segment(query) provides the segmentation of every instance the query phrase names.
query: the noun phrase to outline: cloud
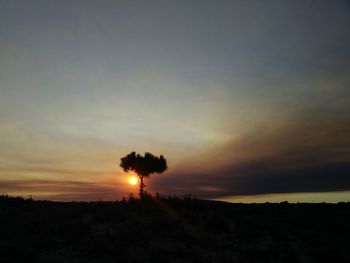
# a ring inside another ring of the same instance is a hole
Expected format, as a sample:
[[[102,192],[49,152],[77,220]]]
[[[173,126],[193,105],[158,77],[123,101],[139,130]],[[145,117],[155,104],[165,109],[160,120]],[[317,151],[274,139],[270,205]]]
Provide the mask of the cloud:
[[[122,185],[117,183],[106,182],[102,183],[90,182],[62,180],[42,180],[35,179],[31,180],[0,180],[0,192],[6,194],[23,196],[27,196],[31,195],[34,199],[47,199],[61,201],[86,201],[103,199],[104,200],[115,200],[121,198],[122,193],[125,192]]]
[[[280,193],[303,192],[350,190],[350,136],[349,118],[315,119],[309,119],[306,115],[296,118],[289,118],[273,126],[267,126],[256,127],[252,131],[240,136],[230,143],[216,149],[212,149],[211,153],[207,153],[206,158],[202,160],[203,168],[213,165],[214,169],[188,170],[179,170],[165,176],[156,177],[151,186],[155,191],[175,193],[192,193],[202,197],[215,197],[233,195]]]

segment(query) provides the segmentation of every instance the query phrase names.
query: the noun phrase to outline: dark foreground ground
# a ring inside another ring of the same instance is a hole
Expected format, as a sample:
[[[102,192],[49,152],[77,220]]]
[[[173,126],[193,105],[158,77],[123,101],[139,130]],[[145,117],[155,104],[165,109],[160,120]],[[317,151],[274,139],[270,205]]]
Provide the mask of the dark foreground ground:
[[[250,262],[350,262],[350,203],[330,204],[233,204],[191,199],[166,198],[148,198],[144,200],[129,200],[117,202],[65,203],[37,201],[0,196],[0,263],[15,262],[57,263],[90,262],[165,262]]]

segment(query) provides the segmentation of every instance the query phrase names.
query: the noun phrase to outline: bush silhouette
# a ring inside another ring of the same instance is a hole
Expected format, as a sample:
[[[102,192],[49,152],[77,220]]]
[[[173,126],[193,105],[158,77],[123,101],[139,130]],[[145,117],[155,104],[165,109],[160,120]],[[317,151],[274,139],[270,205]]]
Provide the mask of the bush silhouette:
[[[137,174],[140,179],[139,192],[141,199],[144,195],[144,189],[145,185],[143,179],[153,173],[160,173],[164,172],[167,168],[167,163],[165,158],[161,154],[159,158],[150,153],[146,152],[143,156],[134,152],[133,152],[121,158],[120,166],[126,171],[124,172],[133,171]]]

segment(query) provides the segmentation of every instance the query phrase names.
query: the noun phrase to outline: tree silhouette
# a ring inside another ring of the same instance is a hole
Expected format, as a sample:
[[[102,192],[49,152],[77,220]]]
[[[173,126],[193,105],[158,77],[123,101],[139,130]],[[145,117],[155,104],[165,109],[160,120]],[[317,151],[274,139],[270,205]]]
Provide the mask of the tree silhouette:
[[[140,191],[139,189],[140,198],[142,198],[144,194],[144,189],[145,185],[143,179],[153,173],[160,173],[164,172],[167,168],[167,163],[165,158],[161,154],[160,157],[155,156],[148,152],[146,152],[143,156],[134,152],[133,152],[121,158],[120,166],[122,167],[125,172],[133,171],[137,174],[140,179]]]

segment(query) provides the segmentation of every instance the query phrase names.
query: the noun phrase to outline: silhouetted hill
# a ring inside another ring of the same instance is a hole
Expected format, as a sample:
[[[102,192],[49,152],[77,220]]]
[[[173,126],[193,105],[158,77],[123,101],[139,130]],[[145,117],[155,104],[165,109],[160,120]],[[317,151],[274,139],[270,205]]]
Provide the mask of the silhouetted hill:
[[[289,204],[285,202],[280,204],[236,204],[192,199],[166,198],[147,198],[143,200],[130,199],[117,202],[73,202],[69,203],[27,200],[0,196],[0,262],[42,263],[115,262],[240,262],[350,262],[350,203],[328,204]]]

